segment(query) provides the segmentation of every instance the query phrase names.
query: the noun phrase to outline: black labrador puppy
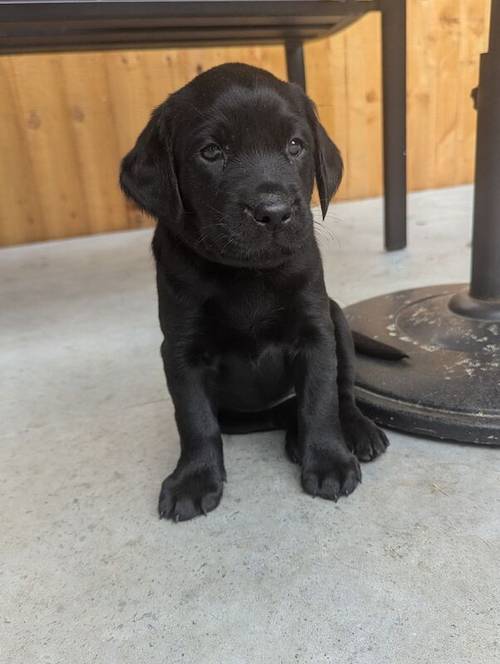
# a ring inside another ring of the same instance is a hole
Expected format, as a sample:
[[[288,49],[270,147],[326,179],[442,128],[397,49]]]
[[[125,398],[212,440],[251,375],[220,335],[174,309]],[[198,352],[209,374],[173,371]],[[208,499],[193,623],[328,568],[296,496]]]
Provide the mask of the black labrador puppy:
[[[326,294],[321,258],[315,238],[310,203],[315,178],[324,216],[342,178],[342,161],[338,150],[317,119],[314,105],[297,85],[282,82],[266,71],[241,64],[226,64],[202,73],[157,108],[129,154],[123,159],[120,182],[125,193],[158,221],[152,246],[156,262],[160,325],[164,336],[161,353],[180,437],[181,454],[174,472],[163,481],[159,502],[159,515],[179,522],[214,509],[220,501],[226,476],[221,433],[286,429],[286,450],[290,459],[300,465],[303,491],[336,501],[340,495],[349,495],[362,479],[358,460],[369,461],[386,450],[386,435],[359,411],[353,395],[354,355],[351,333],[341,310]]]

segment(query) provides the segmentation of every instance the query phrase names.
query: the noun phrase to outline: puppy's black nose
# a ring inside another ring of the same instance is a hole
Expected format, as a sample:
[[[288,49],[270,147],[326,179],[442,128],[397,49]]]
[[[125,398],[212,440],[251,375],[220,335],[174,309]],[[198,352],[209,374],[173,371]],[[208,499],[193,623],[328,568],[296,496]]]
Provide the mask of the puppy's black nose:
[[[291,217],[291,207],[288,203],[274,200],[275,201],[263,201],[256,205],[253,211],[253,216],[258,223],[263,224],[277,225],[287,223]]]

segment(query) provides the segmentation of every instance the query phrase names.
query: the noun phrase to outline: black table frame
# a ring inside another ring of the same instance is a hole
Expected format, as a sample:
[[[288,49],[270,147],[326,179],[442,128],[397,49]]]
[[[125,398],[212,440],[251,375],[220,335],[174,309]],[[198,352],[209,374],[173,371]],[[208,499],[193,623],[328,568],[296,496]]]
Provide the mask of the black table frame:
[[[385,246],[389,251],[406,247],[406,0],[202,0],[111,1],[89,0],[0,0],[0,54],[139,48],[168,48],[253,44],[285,43],[288,78],[306,88],[303,44],[304,40],[321,38],[344,28],[368,11],[380,11],[382,19],[383,120],[384,144],[385,238]]]

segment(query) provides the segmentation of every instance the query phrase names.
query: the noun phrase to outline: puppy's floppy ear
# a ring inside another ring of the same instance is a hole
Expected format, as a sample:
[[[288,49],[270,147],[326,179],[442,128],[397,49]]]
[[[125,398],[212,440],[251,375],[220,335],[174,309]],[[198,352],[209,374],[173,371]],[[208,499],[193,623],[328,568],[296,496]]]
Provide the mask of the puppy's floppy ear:
[[[314,134],[315,144],[314,158],[315,162],[315,173],[323,219],[325,218],[330,202],[339,187],[342,178],[343,170],[343,163],[341,155],[337,147],[329,137],[327,133],[319,121],[316,109],[312,101],[307,98],[308,106],[308,119]]]
[[[175,170],[171,134],[166,104],[163,104],[154,110],[148,123],[139,136],[134,147],[122,160],[120,175],[120,185],[125,194],[130,198],[142,209],[159,220],[163,218],[178,219],[182,210],[182,205]]]

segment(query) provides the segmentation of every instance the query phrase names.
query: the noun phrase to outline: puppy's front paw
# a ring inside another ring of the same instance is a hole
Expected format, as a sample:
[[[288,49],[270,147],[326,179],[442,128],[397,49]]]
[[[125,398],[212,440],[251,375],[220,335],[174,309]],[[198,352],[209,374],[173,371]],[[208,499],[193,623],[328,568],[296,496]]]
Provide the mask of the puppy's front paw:
[[[188,466],[184,468],[177,468],[175,472],[164,480],[159,499],[159,518],[171,519],[177,522],[187,520],[201,514],[206,514],[217,507],[222,496],[223,488],[223,474],[218,468],[206,467],[194,467]]]
[[[342,427],[347,445],[360,461],[366,462],[374,459],[381,454],[385,452],[390,443],[385,433],[375,425],[376,424],[366,417],[356,408],[342,416]]]
[[[307,459],[303,459],[302,476],[302,486],[305,492],[312,495],[335,501],[342,495],[346,496],[352,493],[361,480],[361,472],[359,464],[355,456],[347,453],[342,454],[327,450],[317,450],[313,452],[309,451],[306,455]]]

